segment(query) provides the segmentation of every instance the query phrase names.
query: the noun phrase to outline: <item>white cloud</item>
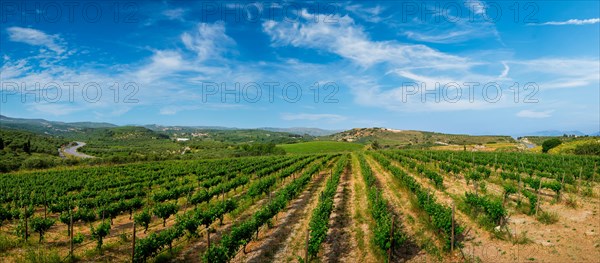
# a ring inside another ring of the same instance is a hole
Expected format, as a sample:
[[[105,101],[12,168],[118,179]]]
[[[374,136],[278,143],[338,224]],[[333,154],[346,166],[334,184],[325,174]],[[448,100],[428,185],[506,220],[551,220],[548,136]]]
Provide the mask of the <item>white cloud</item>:
[[[438,43],[450,43],[461,42],[468,39],[473,34],[474,30],[464,30],[444,31],[440,31],[423,33],[421,29],[419,32],[415,31],[407,31],[403,33],[408,38],[423,42]]]
[[[354,20],[348,16],[335,16],[331,18],[337,23],[313,23],[308,20],[304,23],[279,22],[270,20],[263,23],[263,31],[270,36],[274,46],[290,45],[297,47],[316,48],[329,51],[364,67],[368,67],[381,63],[387,63],[403,67],[414,67],[435,69],[466,68],[472,65],[470,61],[461,57],[451,55],[435,50],[424,45],[404,44],[393,41],[374,41],[370,40],[363,28],[355,24]],[[303,10],[304,14],[310,15],[307,11]]]
[[[16,27],[9,27],[7,30],[9,37],[11,41],[24,43],[35,46],[41,46],[53,51],[59,55],[65,52],[65,48],[62,39],[57,35],[49,35],[39,30],[34,29],[30,28]]]
[[[396,73],[414,81],[398,84],[398,86],[386,87],[374,79],[366,76],[354,77],[350,77],[346,80],[354,97],[356,103],[363,106],[375,107],[398,112],[441,112],[471,110],[486,110],[510,107],[510,97],[503,95],[499,101],[493,101],[494,93],[490,91],[489,98],[484,98],[481,92],[481,85],[475,89],[473,95],[469,94],[469,88],[463,85],[463,81],[446,77],[435,78],[417,75],[409,72],[398,72]],[[457,88],[448,88],[448,94],[444,93],[439,89],[435,89],[435,82],[439,82],[443,85],[453,82],[459,84],[460,96],[456,92]],[[415,93],[412,92],[412,87],[407,86],[416,82],[418,86]],[[428,94],[418,88],[423,84],[429,92]]]
[[[588,25],[593,24],[600,23],[600,18],[593,18],[591,19],[582,19],[584,20],[578,19],[572,19],[565,21],[553,21],[541,23],[531,24],[528,25]]]
[[[27,74],[32,67],[29,65],[27,65],[27,60],[23,59],[18,60],[16,61],[8,59],[5,58],[2,67],[0,68],[0,72],[2,72],[2,74],[0,74],[0,81],[4,81],[10,79],[23,76],[23,75]]]
[[[175,72],[182,69],[186,63],[180,53],[175,51],[169,50],[159,50],[154,52],[154,53],[150,59],[150,62],[137,70],[134,74],[137,81],[144,83],[150,83],[165,76],[169,76]]]
[[[225,24],[222,22],[217,22],[213,24],[203,23],[199,23],[196,31],[190,33],[186,32],[181,35],[181,40],[187,49],[195,52],[200,60],[204,60],[212,58],[220,58],[221,55],[227,52],[229,47],[235,44],[235,41],[225,33]]]
[[[325,120],[334,121],[342,121],[348,119],[345,117],[340,115],[334,114],[317,114],[299,113],[295,114],[289,113],[285,113],[281,114],[281,119],[288,121],[302,120],[313,121]]]
[[[555,111],[553,110],[541,111],[525,110],[521,110],[515,115],[522,118],[547,118],[551,117],[551,113]]]
[[[581,87],[585,87],[600,81],[600,66],[597,59],[589,58],[572,59],[556,58],[543,58],[545,59],[522,60],[507,61],[503,63],[509,64],[514,68],[513,72],[513,79],[521,80],[523,85],[527,82],[534,82],[538,84],[541,90],[548,89],[568,88]]]
[[[385,8],[379,5],[377,5],[373,7],[367,7],[362,5],[356,4],[354,5],[349,5],[345,6],[345,9],[360,18],[366,21],[376,23],[380,22],[386,18],[382,17],[381,15],[385,10]]]
[[[171,20],[175,20],[184,21],[183,17],[187,11],[186,9],[180,8],[176,8],[174,9],[168,9],[162,12],[162,14]]]
[[[510,70],[510,68],[508,64],[504,62],[502,62],[503,66],[504,66],[504,70],[502,72],[498,77],[500,79],[506,78],[507,77]]]
[[[473,13],[480,15],[486,14],[485,13],[487,8],[486,4],[482,1],[476,0],[469,0],[465,1],[465,6],[470,9]]]
[[[440,9],[439,6],[425,4],[422,8],[426,9],[426,12],[432,14],[432,18],[423,17],[420,19],[416,18],[412,23],[403,23],[393,25],[400,30],[401,34],[411,39],[422,42],[447,44],[456,43],[462,43],[474,39],[494,38],[502,45],[504,45],[495,23],[486,16],[486,4],[481,1],[465,1],[464,5],[473,13],[466,16],[458,14],[456,16]]]

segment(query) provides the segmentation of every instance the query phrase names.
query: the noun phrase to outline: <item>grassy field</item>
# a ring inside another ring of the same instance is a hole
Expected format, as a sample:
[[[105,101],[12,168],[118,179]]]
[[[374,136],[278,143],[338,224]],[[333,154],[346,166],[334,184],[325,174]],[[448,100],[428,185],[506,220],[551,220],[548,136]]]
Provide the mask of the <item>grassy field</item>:
[[[491,143],[480,145],[464,145],[466,146],[460,145],[447,145],[437,146],[431,147],[431,149],[438,150],[442,150],[461,151],[465,149],[465,146],[467,151],[517,151],[519,144],[515,143],[506,142],[504,143]]]
[[[354,143],[339,142],[329,141],[314,141],[310,142],[278,145],[282,148],[288,153],[299,154],[318,153],[341,152],[347,152],[356,151],[362,149],[365,145]]]

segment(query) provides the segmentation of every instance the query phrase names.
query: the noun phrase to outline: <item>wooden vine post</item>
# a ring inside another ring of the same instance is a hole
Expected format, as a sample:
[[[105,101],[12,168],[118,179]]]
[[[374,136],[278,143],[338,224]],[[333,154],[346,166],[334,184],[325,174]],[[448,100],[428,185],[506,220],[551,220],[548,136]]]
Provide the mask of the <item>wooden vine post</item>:
[[[308,258],[309,256],[308,251],[309,243],[309,239],[310,229],[307,228],[306,234],[305,247],[305,255],[304,262],[307,263],[308,263]]]
[[[581,184],[581,180],[583,167],[580,167],[580,171],[578,179],[577,188],[577,194],[581,193],[580,192]]]
[[[536,196],[537,200],[536,205],[535,215],[539,214],[538,213],[540,202],[541,202],[539,193],[541,186],[541,182],[540,180],[540,184],[539,184],[537,189],[536,190]]]
[[[69,233],[70,243],[70,252],[69,254],[72,259],[74,257],[73,250],[74,252],[73,239],[73,234],[74,230],[73,225],[73,218],[72,211],[70,211],[70,223],[69,227],[70,229]]]
[[[136,235],[136,224],[134,220],[133,224],[133,228],[132,245],[132,250],[131,255],[132,259],[132,263],[135,262],[135,253]]]
[[[392,217],[391,227],[390,232],[390,247],[388,251],[388,261],[386,262],[391,262],[393,246],[394,242],[393,236],[394,230],[394,217]]]
[[[561,181],[561,188],[560,192],[557,197],[557,198],[560,202],[561,195],[564,190],[564,182],[565,174],[563,171],[563,175]]]
[[[25,241],[27,241],[29,235],[28,230],[28,220],[27,211],[25,207],[24,209],[25,225]]]
[[[595,182],[595,177],[597,169],[597,165],[598,164],[594,163],[594,170],[592,172],[592,182]]]
[[[451,231],[451,249],[452,253],[454,251],[455,235],[455,205],[453,202],[452,209],[451,224],[452,222]]]
[[[208,227],[206,233],[207,231],[207,248],[210,249],[210,244],[211,246],[210,241],[210,227]]]
[[[497,154],[495,154],[495,160],[494,165],[494,169],[497,169]]]
[[[522,192],[521,187],[521,175],[519,172],[518,177],[519,175],[518,188],[518,197],[517,204],[521,205],[521,196]]]
[[[47,205],[46,190],[44,193],[44,219],[48,218],[47,217]]]

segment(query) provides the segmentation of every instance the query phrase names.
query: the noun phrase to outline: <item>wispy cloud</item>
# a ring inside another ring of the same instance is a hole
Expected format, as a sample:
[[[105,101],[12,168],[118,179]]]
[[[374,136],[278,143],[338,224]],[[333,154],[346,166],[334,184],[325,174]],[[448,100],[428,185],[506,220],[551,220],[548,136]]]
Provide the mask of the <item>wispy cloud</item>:
[[[7,30],[9,37],[11,41],[24,43],[35,46],[41,46],[46,48],[54,52],[59,55],[65,52],[66,49],[63,42],[59,35],[50,35],[36,29],[19,27],[8,27]]]
[[[329,51],[360,65],[364,67],[369,67],[381,63],[387,63],[395,65],[435,69],[464,68],[471,66],[470,61],[461,57],[448,54],[441,52],[424,45],[418,45],[404,44],[393,41],[372,41],[361,26],[357,25],[350,16],[332,16],[337,23],[312,23],[308,21],[293,23],[269,20],[263,23],[263,29],[271,38],[273,46],[282,46],[289,45],[297,47],[316,48]],[[312,17],[307,10],[302,11],[305,17]]]
[[[424,16],[416,17],[409,23],[390,23],[398,30],[399,34],[416,41],[430,43],[444,44],[463,43],[475,39],[494,38],[502,45],[504,45],[499,32],[496,27],[496,23],[492,21],[486,16],[487,4],[482,1],[468,0],[464,2],[465,7],[471,12],[466,14],[459,13],[455,15],[440,9],[439,6],[429,3],[425,3],[421,6],[428,14],[432,14],[432,17]]]
[[[332,121],[342,121],[348,119],[344,116],[343,116],[335,114],[318,114],[298,113],[285,113],[281,114],[281,119],[288,121],[304,120],[311,121],[327,120]]]
[[[520,110],[516,115],[517,117],[526,118],[538,118],[536,119],[543,118],[547,118],[551,117],[551,113],[555,111],[553,110],[542,111],[524,110]]]
[[[172,20],[184,21],[184,16],[187,11],[186,9],[180,8],[177,8],[173,9],[167,9],[161,13],[169,19]]]
[[[186,32],[181,35],[181,40],[187,49],[195,52],[200,60],[205,60],[211,58],[218,58],[229,49],[227,48],[235,44],[235,41],[225,33],[225,24],[222,22],[218,22],[213,24],[205,23],[199,23],[195,32],[190,33]]]
[[[541,23],[532,23],[528,25],[589,25],[593,24],[600,23],[600,18],[594,18],[590,19],[572,19],[565,21],[553,21]]]
[[[245,107],[239,104],[225,103],[203,103],[200,105],[188,105],[180,106],[170,105],[164,107],[159,110],[159,114],[164,115],[174,115],[180,112],[185,111],[190,111],[202,109],[221,110],[226,110],[239,109]]]
[[[507,77],[510,70],[510,69],[509,65],[506,62],[502,62],[503,66],[504,66],[504,70],[502,72],[498,77],[500,79],[506,78]]]
[[[485,14],[487,7],[487,6],[483,1],[475,0],[469,0],[465,1],[465,6],[470,9],[473,13],[480,15],[481,15]]]
[[[352,13],[358,17],[366,21],[376,23],[380,22],[386,18],[381,16],[381,15],[386,9],[387,8],[380,6],[382,5],[377,5],[373,7],[369,7],[357,4],[353,5],[348,5],[344,8],[348,11]]]
[[[402,34],[411,39],[423,42],[436,43],[455,43],[462,42],[466,40],[471,39],[476,31],[471,29],[453,30],[440,30],[438,25],[436,29],[426,32],[424,30],[414,31],[406,31]],[[480,31],[484,34],[489,34],[489,31]]]
[[[600,81],[600,77],[597,72],[600,72],[600,66],[597,58],[582,58],[576,59],[554,58],[542,58],[544,59],[522,60],[506,61],[505,64],[511,65],[514,73],[510,73],[512,77],[521,80],[523,84],[527,82],[534,82],[538,84],[541,90],[565,88],[586,87]]]

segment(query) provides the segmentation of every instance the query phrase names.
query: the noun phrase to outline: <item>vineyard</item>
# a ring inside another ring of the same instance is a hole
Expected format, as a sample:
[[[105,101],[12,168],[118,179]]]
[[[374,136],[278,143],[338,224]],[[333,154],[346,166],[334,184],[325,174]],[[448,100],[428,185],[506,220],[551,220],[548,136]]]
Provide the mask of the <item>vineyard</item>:
[[[406,150],[361,151],[348,153],[296,154],[279,156],[135,163],[123,165],[59,168],[0,175],[0,254],[3,262],[68,262],[72,261],[159,262],[439,262],[518,262],[529,261],[552,262],[593,262],[600,257],[600,186],[600,157],[514,153]]]

